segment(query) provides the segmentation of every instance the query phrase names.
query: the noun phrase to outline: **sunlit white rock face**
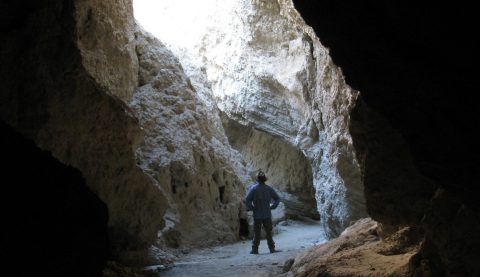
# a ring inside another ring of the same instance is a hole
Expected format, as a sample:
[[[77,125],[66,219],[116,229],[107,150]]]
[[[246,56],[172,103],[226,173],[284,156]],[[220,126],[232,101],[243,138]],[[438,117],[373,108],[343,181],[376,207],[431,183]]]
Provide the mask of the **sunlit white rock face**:
[[[212,93],[205,95],[201,88],[196,90],[182,68],[177,58],[159,41],[149,34],[139,28],[135,33],[137,54],[139,63],[139,86],[134,93],[130,106],[139,120],[140,126],[144,129],[145,138],[137,151],[137,160],[140,167],[157,181],[168,202],[168,208],[164,218],[167,226],[160,233],[160,241],[169,246],[187,245],[192,246],[205,246],[222,242],[229,242],[237,240],[240,220],[244,209],[242,196],[245,192],[245,184],[249,179],[239,153],[231,148],[225,135],[218,110],[213,104]]]
[[[353,220],[365,215],[364,197],[359,167],[354,154],[352,142],[349,132],[349,114],[357,97],[357,92],[353,91],[345,84],[341,71],[332,63],[327,50],[321,44],[311,28],[307,27],[292,5],[291,0],[217,0],[199,1],[176,0],[157,3],[158,7],[149,9],[160,22],[155,23],[156,29],[145,20],[140,22],[168,45],[179,57],[187,72],[203,71],[207,76],[217,105],[231,119],[282,139],[301,150],[311,162],[318,209],[322,222],[331,235],[336,235]],[[135,10],[137,18],[142,19],[141,0],[137,0]],[[195,75],[190,77],[195,80]]]

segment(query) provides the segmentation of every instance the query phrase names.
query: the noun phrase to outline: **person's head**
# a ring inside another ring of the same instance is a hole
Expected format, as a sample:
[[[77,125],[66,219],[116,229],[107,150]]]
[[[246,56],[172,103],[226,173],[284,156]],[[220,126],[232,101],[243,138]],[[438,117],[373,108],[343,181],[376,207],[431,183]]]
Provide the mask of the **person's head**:
[[[267,182],[267,179],[264,172],[260,170],[257,175],[257,181],[264,183],[266,180]]]

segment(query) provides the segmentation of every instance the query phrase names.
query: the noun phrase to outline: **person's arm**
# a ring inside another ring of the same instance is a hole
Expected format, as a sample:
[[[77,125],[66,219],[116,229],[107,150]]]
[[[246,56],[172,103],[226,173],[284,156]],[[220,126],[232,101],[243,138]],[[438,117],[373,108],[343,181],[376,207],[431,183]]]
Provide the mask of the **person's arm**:
[[[280,202],[280,198],[276,192],[272,187],[271,189],[271,196],[274,201],[274,202],[270,207],[270,209],[276,209]]]
[[[254,210],[253,201],[254,187],[252,186],[249,190],[245,199],[246,207],[247,207],[247,211],[252,211]]]

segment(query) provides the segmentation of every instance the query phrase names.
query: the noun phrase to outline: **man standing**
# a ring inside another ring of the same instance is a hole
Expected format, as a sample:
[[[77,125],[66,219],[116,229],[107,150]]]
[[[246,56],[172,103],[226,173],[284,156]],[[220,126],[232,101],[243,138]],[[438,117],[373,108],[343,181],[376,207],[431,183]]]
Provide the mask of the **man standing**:
[[[280,198],[273,188],[265,184],[266,178],[264,172],[260,171],[257,175],[257,182],[249,190],[246,197],[246,202],[247,210],[253,210],[254,224],[254,235],[252,243],[252,250],[249,254],[258,254],[258,249],[260,242],[261,230],[262,224],[265,230],[267,242],[271,253],[275,253],[275,244],[272,237],[272,220],[271,209],[275,209],[278,205],[280,201]]]

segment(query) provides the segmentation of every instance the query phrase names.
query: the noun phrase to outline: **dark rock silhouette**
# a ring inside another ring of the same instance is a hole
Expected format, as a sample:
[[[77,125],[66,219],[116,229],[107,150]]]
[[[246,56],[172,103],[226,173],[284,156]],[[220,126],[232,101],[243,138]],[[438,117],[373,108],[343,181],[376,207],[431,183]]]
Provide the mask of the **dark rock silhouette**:
[[[102,276],[102,271],[107,259],[108,251],[108,208],[85,184],[85,180],[79,171],[63,164],[51,156],[49,152],[43,151],[2,122],[0,122],[2,155],[2,190],[0,203],[0,216],[2,220],[0,235],[1,262],[5,271],[15,276]]]
[[[415,225],[427,231],[425,258],[435,262],[441,272],[468,276],[479,275],[480,269],[476,262],[480,257],[478,188],[478,158],[474,133],[479,125],[479,118],[476,114],[476,95],[480,87],[477,67],[479,59],[478,44],[471,39],[476,32],[475,15],[473,5],[438,3],[416,3],[412,5],[404,1],[328,1],[294,1],[295,5],[308,24],[312,26],[323,44],[329,48],[334,62],[342,68],[348,84],[361,91],[363,101],[356,109],[353,115],[352,133],[358,154],[364,157],[364,182],[369,214],[376,220],[391,226]],[[433,253],[439,253],[437,258],[432,257]]]

